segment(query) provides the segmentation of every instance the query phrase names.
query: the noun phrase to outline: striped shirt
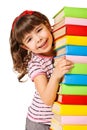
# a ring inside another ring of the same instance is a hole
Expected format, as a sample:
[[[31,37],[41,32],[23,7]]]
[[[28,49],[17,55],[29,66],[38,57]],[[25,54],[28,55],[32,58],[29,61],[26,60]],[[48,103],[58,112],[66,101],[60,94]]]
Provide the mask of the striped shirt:
[[[34,96],[34,98],[33,98],[31,106],[28,108],[28,118],[33,121],[36,122],[47,124],[50,124],[52,116],[53,116],[52,110],[52,106],[48,106],[45,104],[43,102],[40,97],[38,92],[37,91],[36,89]],[[28,67],[29,69],[29,76],[32,80],[33,81],[35,77],[36,76],[41,74],[45,74],[47,77],[49,79],[52,73],[53,69],[53,64],[52,60],[53,62],[53,57],[49,57],[45,56],[35,55],[33,53],[32,59],[29,63]]]

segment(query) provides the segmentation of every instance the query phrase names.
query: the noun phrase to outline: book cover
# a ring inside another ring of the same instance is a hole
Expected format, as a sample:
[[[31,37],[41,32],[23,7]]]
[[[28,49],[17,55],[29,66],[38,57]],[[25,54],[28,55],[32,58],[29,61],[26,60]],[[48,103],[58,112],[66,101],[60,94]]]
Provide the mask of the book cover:
[[[68,84],[70,85],[66,84],[60,84],[60,87],[58,93],[57,91],[58,94],[69,95],[86,95],[87,97],[87,86],[81,85],[72,85]]]
[[[77,105],[75,104],[82,105],[87,105],[87,95],[76,95],[64,94],[66,95],[62,94],[58,94],[57,102],[61,103],[62,104],[73,104]]]
[[[65,45],[67,46],[63,46],[55,50],[56,52],[56,56],[69,55],[76,55],[83,56],[87,56],[87,46],[79,46],[69,45]]]
[[[87,65],[87,56],[81,56],[77,55],[79,56],[71,55],[66,55],[66,59],[70,60],[74,63],[86,63]]]
[[[59,23],[58,20],[56,24],[55,22],[53,26],[53,30],[55,30],[61,28],[63,26],[68,24],[73,25],[80,25],[87,26],[87,19],[83,18],[76,18],[72,17],[74,18],[70,17],[64,17],[64,19],[63,17]]]
[[[76,116],[87,116],[87,105],[71,105],[65,104],[61,104],[57,102],[54,102],[53,106],[52,107],[52,112],[55,114],[62,115],[71,116],[69,115]]]
[[[55,40],[63,36],[68,35],[82,36],[87,36],[87,26],[75,25],[66,25],[62,27],[54,31],[53,30],[53,35]]]
[[[87,86],[87,75],[77,74],[65,74],[64,77],[63,81],[61,82],[65,84],[80,85],[84,85]]]
[[[61,125],[54,122],[53,121],[50,127],[50,130],[87,130],[87,125]]]
[[[55,51],[56,49],[66,45],[70,45],[83,46],[87,46],[87,37],[85,36],[75,36],[71,35],[68,35],[64,36],[54,41],[54,47]]]
[[[66,59],[67,59],[73,62],[74,63],[83,63],[87,64],[87,56],[83,56],[75,55],[65,55]],[[60,58],[61,57],[55,56],[54,59],[55,64],[59,62]]]
[[[87,116],[66,116],[58,115],[54,114],[52,120],[52,122],[56,122],[54,123],[65,125],[65,124],[68,125],[78,125],[76,124],[83,125],[87,125]]]
[[[74,64],[73,68],[66,74],[82,74],[87,75],[87,64],[83,63],[74,63]]]
[[[53,18],[55,23],[56,23],[62,19],[64,17],[68,17],[81,18],[87,18],[87,8],[73,7],[65,6],[55,14]]]

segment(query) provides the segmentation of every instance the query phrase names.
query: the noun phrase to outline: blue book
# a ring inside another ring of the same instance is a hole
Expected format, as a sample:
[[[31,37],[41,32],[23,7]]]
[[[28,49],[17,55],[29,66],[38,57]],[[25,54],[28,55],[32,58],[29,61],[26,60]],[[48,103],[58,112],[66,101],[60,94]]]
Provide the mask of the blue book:
[[[87,56],[87,46],[79,46],[69,45],[65,45],[67,46],[63,46],[57,49],[56,50],[56,56],[69,55],[76,55],[83,56]]]
[[[61,82],[64,84],[79,85],[85,85],[86,87],[87,83],[87,75],[81,75],[83,74],[79,75],[81,74],[65,74],[64,76],[64,80]]]

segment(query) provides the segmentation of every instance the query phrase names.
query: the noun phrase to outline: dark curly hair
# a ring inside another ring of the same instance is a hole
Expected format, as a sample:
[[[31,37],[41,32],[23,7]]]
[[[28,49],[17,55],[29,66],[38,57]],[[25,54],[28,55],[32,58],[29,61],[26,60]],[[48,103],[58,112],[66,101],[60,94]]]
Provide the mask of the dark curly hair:
[[[14,70],[18,72],[19,74],[18,79],[20,82],[23,77],[24,76],[28,73],[27,70],[28,63],[31,58],[31,53],[27,50],[21,47],[23,44],[22,42],[24,37],[25,37],[26,34],[31,32],[35,27],[36,26],[42,23],[47,26],[47,28],[51,29],[51,26],[49,21],[47,17],[41,13],[36,11],[32,11],[34,12],[32,14],[28,14],[28,13],[22,16],[23,15],[19,15],[19,16],[15,18],[17,19],[13,21],[13,23],[10,35],[10,46],[11,54],[13,62],[13,66]],[[22,13],[23,14],[25,11]]]

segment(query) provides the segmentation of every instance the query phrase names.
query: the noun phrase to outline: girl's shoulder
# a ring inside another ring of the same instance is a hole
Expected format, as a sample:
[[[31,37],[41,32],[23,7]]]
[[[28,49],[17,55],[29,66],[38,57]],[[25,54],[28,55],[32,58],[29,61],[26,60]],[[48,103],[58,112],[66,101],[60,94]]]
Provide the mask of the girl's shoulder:
[[[28,64],[28,67],[31,68],[32,66],[36,66],[40,65],[42,60],[40,59],[43,59],[36,54],[32,53],[31,59]]]
[[[37,66],[42,66],[40,67],[47,66],[48,66],[48,65],[53,63],[53,56],[48,57],[50,56],[45,56],[36,54],[32,54],[32,57],[28,64],[28,67],[31,68]]]
[[[43,73],[47,75],[48,74],[49,76],[50,71],[53,69],[53,65],[52,60],[53,62],[53,57],[49,57],[40,55],[37,55],[33,54],[30,63],[29,61],[28,70],[29,76],[32,80],[32,82],[35,77],[36,76],[40,74],[44,74]],[[49,73],[48,72],[49,70]]]

